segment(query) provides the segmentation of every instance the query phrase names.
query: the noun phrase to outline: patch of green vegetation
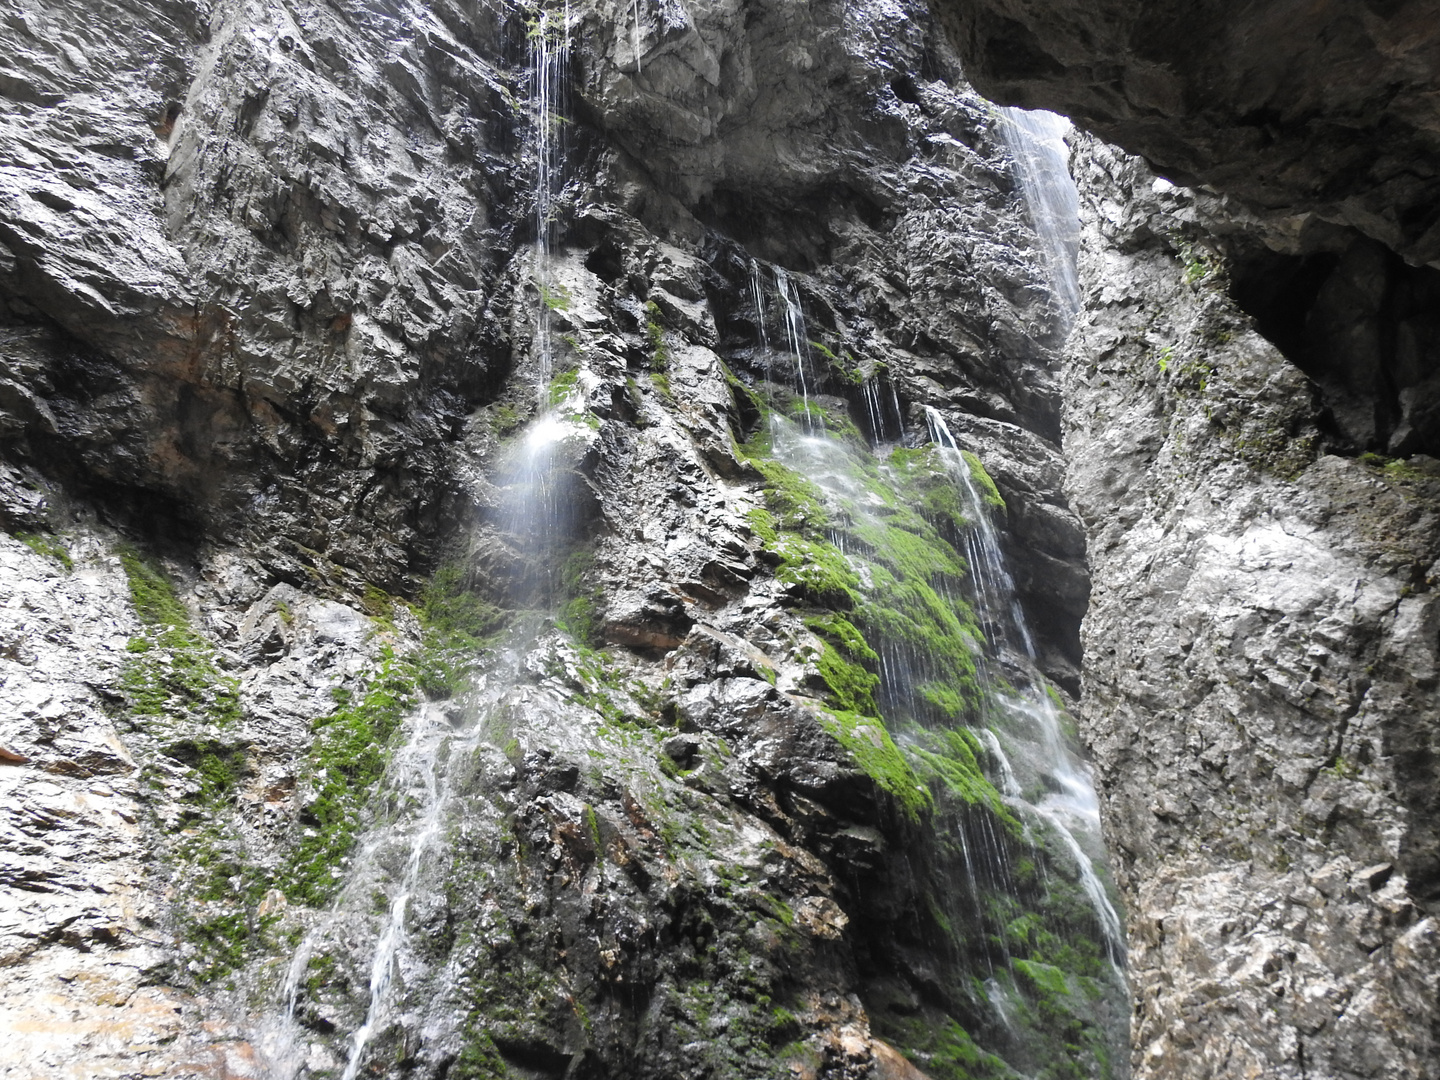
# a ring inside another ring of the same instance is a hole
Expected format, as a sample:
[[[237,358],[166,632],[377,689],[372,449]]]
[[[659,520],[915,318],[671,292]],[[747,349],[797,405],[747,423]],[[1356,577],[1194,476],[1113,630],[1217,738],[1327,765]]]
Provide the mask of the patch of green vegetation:
[[[1343,756],[1337,756],[1333,763],[1321,771],[1338,779],[1352,780],[1358,778],[1361,773],[1361,767]]]
[[[1167,373],[1174,356],[1174,346],[1165,346],[1160,351],[1158,355],[1157,364],[1159,371],[1163,374]]]
[[[1213,273],[1217,272],[1223,267],[1218,257],[1211,252],[1198,248],[1194,244],[1183,240],[1178,242],[1179,251],[1184,267],[1183,281],[1188,285],[1197,284]]]
[[[796,587],[801,600],[823,607],[856,612],[850,619],[871,650],[903,656],[918,687],[922,719],[949,724],[977,711],[982,692],[975,659],[982,640],[972,611],[960,597],[968,567],[956,550],[968,527],[954,477],[937,451],[894,450],[883,471],[865,447],[856,443],[850,452],[861,493],[833,522],[816,485],[768,455],[768,441],[757,438],[739,449],[762,475],[767,509],[753,511],[747,516],[754,533],[778,560],[777,579]],[[977,484],[990,500],[1001,502],[992,482],[980,467]],[[864,588],[854,561],[868,563],[870,582]],[[846,555],[830,540],[837,533],[844,536]],[[852,698],[855,711],[870,712]]]
[[[1399,482],[1412,481],[1421,481],[1434,478],[1417,468],[1408,460],[1388,457],[1368,452],[1360,455],[1359,461],[1375,470],[1390,480]]]
[[[874,666],[879,658],[852,623],[838,614],[827,613],[806,618],[806,625],[822,639],[822,652],[815,663],[828,688],[830,703],[838,710],[870,716],[879,715],[874,696],[880,680],[866,665]]]
[[[490,414],[491,418],[492,429],[498,436],[504,436],[520,427],[524,420],[522,413],[513,403],[503,402],[494,406]]]
[[[1012,968],[1022,976],[1037,993],[1052,995],[1068,995],[1070,991],[1065,974],[1062,970],[1049,964],[1022,959],[1016,959],[1012,961]]]
[[[914,450],[898,447],[892,450],[886,461],[886,473],[896,488],[904,492],[909,503],[930,525],[934,526],[953,548],[972,524],[965,512],[955,479],[933,443]],[[949,562],[954,563],[957,558],[952,555]]]
[[[860,578],[839,549],[823,541],[808,540],[794,533],[782,533],[777,529],[775,520],[766,510],[756,509],[747,514],[747,519],[756,535],[779,561],[775,577],[784,584],[794,587],[801,596],[815,604],[848,610],[857,604]]]
[[[747,454],[747,458],[763,478],[766,505],[775,516],[775,530],[794,532],[818,539],[823,537],[823,531],[828,522],[821,493],[814,483],[780,462],[767,456],[751,456]]]
[[[890,1014],[873,1018],[879,1033],[894,1045],[932,1080],[1001,1080],[1015,1075],[1000,1058],[981,1049],[959,1023],[947,1016],[937,1020],[928,1015],[900,1016]]]
[[[484,1029],[484,1021],[478,1017],[472,1017],[465,1027],[466,1041],[460,1053],[446,1074],[447,1080],[508,1080],[513,1075],[489,1035]]]
[[[891,794],[907,816],[916,821],[933,807],[933,799],[929,791],[921,782],[881,721],[877,718],[841,710],[824,710],[819,713],[821,724],[850,754],[860,769],[873,779],[879,787]]]
[[[484,648],[488,647],[505,624],[506,615],[469,586],[465,570],[457,563],[440,566],[422,592],[416,614],[423,628],[422,648],[413,660],[418,686],[432,699],[448,698],[459,692],[467,682]]]
[[[969,468],[970,475],[984,502],[989,506],[1002,512],[1006,511],[1006,505],[993,480],[978,457],[966,449],[962,455]]]
[[[171,582],[162,570],[147,561],[134,549],[122,548],[118,554],[125,573],[134,609],[139,620],[148,626],[189,629],[189,612],[178,597]]]
[[[832,369],[844,376],[847,381],[856,386],[862,385],[865,380],[864,374],[857,363],[855,357],[841,343],[839,355],[823,342],[812,340],[808,345],[825,359]]]
[[[225,747],[211,741],[199,748],[199,755],[194,767],[200,775],[200,799],[206,804],[215,804],[229,800],[246,768],[245,752],[235,747]]]
[[[132,716],[206,723],[225,729],[237,725],[241,716],[238,679],[222,674],[216,663],[214,649],[190,625],[189,614],[164,571],[144,559],[136,550],[125,548],[120,553],[134,609],[144,628],[126,643],[131,657],[121,675],[121,685],[129,702]]]
[[[921,780],[938,782],[949,795],[967,804],[983,806],[1004,826],[1017,836],[1023,831],[1019,822],[1005,804],[999,792],[987,778],[980,766],[978,756],[984,751],[973,732],[963,729],[912,729],[908,732],[907,751]]]
[[[564,403],[570,397],[578,393],[579,385],[578,381],[579,377],[578,369],[572,368],[560,372],[554,375],[547,389],[546,399],[551,407],[557,407]]]
[[[560,584],[563,596],[567,598],[563,611],[563,626],[579,644],[592,647],[599,644],[601,625],[600,614],[604,608],[604,592],[596,585],[586,585],[594,559],[594,549],[588,545],[582,545],[571,552],[561,567]]]
[[[652,371],[658,373],[667,372],[671,358],[662,321],[662,311],[654,300],[646,302],[645,309],[647,319],[646,326],[646,334],[650,345]]]
[[[301,815],[304,831],[288,858],[279,886],[289,899],[319,907],[329,899],[337,884],[335,872],[354,847],[360,831],[365,802],[387,767],[390,741],[417,700],[414,672],[388,645],[382,650],[379,668],[366,681],[360,694],[336,693],[337,709],[315,722],[316,737],[309,754],[308,777],[314,796]]]
[[[26,545],[37,554],[58,561],[67,572],[73,571],[74,563],[69,551],[56,537],[28,532],[18,532],[13,534],[15,538]]]
[[[541,281],[538,285],[542,304],[551,311],[564,313],[570,309],[573,299],[569,289],[562,283],[555,283],[551,286]]]

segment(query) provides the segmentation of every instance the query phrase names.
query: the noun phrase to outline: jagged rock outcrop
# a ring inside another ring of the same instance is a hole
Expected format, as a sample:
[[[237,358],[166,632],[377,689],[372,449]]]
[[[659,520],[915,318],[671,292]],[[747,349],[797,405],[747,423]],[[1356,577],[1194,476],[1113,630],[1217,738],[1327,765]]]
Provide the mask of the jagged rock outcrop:
[[[924,443],[927,405],[978,455],[967,476],[994,477],[1022,601],[1032,610],[1040,668],[1073,694],[1087,587],[1080,528],[1061,491],[1055,317],[993,110],[971,92],[920,4],[570,4],[568,102],[535,100],[533,56],[555,47],[556,6],[232,2],[210,6],[37,4],[9,18],[0,263],[5,623],[0,741],[18,859],[5,884],[19,914],[7,921],[6,1032],[26,1034],[7,1077],[131,1071],[184,1076],[336,1075],[359,1045],[366,1076],[893,1077],[1123,1072],[1123,999],[1081,867],[1053,827],[1018,816],[1021,782],[1032,798],[1062,785],[1035,764],[1005,770],[1001,742],[881,723],[876,695],[900,709],[894,666],[925,675],[906,709],[980,719],[956,484]],[[769,440],[789,416],[830,429],[858,490],[837,496],[778,461]],[[569,147],[550,222],[535,222],[536,129]],[[31,1022],[44,999],[70,1009],[75,1026],[53,1037]],[[997,655],[994,679],[1035,679],[1024,657]],[[914,640],[931,626],[951,634],[944,664]],[[883,472],[866,440],[911,443]],[[870,616],[858,600],[888,582],[896,599]],[[804,396],[779,367],[808,356]]]
[[[501,54],[495,20],[475,19],[462,6],[404,7],[391,12],[176,3],[133,6],[36,4],[5,19],[7,58],[0,269],[8,307],[5,351],[8,459],[83,490],[141,528],[164,516],[167,529],[231,538],[246,534],[275,570],[300,585],[321,551],[377,583],[396,584],[436,527],[441,455],[481,387],[494,382],[479,333],[516,205],[504,138],[519,123],[486,59]]]
[[[1440,849],[1436,833],[1436,598],[1440,463],[1421,454],[1406,460],[1327,454],[1330,397],[1281,354],[1229,295],[1265,225],[1217,198],[1158,181],[1140,160],[1084,138],[1073,161],[1085,208],[1081,269],[1087,307],[1068,349],[1066,391],[1067,488],[1087,527],[1093,590],[1087,621],[1083,726],[1099,770],[1108,828],[1129,910],[1135,1076],[1434,1077],[1440,1056],[1435,916]]]
[[[1083,3],[1000,0],[933,0],[977,88],[999,102],[1062,112],[1089,130],[1145,158],[1175,182],[1210,185],[1284,218],[1309,215],[1352,227],[1400,253],[1410,264],[1440,266],[1440,184],[1435,165],[1440,158],[1440,123],[1431,104],[1440,82],[1440,14],[1432,0],[1355,4],[1332,0],[1300,7],[1275,1],[1245,5],[1087,0]]]

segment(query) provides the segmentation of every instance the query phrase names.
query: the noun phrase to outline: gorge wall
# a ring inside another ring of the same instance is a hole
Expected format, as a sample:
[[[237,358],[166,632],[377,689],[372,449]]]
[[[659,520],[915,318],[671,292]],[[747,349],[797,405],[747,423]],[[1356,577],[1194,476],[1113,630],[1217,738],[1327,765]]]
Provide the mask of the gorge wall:
[[[1175,124],[1172,60],[1144,53],[1119,74],[1073,53],[1111,47],[1089,7],[1061,20],[968,5],[945,35],[920,2],[650,3],[32,3],[5,16],[0,145],[0,680],[0,782],[5,786],[3,1076],[1091,1077],[1138,1076],[1428,1076],[1435,1068],[1434,546],[1435,337],[1427,297],[1429,173],[1350,150],[1322,118],[1233,120],[1216,106]],[[1085,307],[1069,346],[997,113],[964,77],[994,94],[1065,109],[1184,180],[1232,183],[1243,204],[1177,188],[1104,143],[1078,139]],[[1129,935],[1131,1017],[1082,868],[1104,856],[1077,822],[1081,860],[1037,807],[1066,790],[1064,770],[1037,757],[1049,686],[1090,745]],[[1357,67],[1345,131],[1378,115],[1396,161],[1433,160],[1410,72],[1425,31],[1405,4],[1387,12],[1384,64]],[[995,520],[1035,652],[1010,647],[970,581],[976,508],[959,504],[936,424],[977,457],[966,476],[994,482]],[[1294,162],[1333,161],[1348,180],[1318,194]],[[1366,53],[1353,33],[1282,85],[1329,66]],[[1371,101],[1371,67],[1401,90]]]
[[[1081,267],[1087,310],[1067,351],[1065,388],[1067,491],[1086,525],[1093,594],[1086,623],[1082,723],[1097,763],[1119,877],[1128,902],[1137,1076],[1434,1076],[1437,1038],[1434,901],[1436,443],[1429,419],[1436,377],[1434,179],[1440,140],[1433,108],[1439,28],[1434,5],[1194,5],[937,3],[972,80],[999,101],[1060,110],[1147,160],[1082,140],[1073,163],[1085,207]]]
[[[1080,687],[1078,629],[1087,598],[1081,527],[1062,495],[1056,311],[995,110],[964,87],[950,49],[920,4],[35,5],[5,21],[4,385],[6,918],[4,1075],[598,1077],[1124,1075],[1127,1015],[1115,918],[1086,811],[1044,803],[1079,783],[1060,743],[1059,706]],[[977,521],[1004,506],[1005,588],[987,607],[967,579]],[[1034,640],[1007,629],[1025,610]],[[1009,701],[1006,727],[981,723]]]

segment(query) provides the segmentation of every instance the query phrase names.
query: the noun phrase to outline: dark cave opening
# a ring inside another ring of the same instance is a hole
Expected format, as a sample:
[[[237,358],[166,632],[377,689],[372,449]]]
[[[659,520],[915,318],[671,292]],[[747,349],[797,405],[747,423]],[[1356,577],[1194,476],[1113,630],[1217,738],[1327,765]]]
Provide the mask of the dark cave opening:
[[[1232,255],[1231,296],[1255,321],[1256,329],[1313,380],[1321,395],[1332,453],[1374,452],[1403,458],[1420,453],[1440,457],[1440,270],[1411,266],[1376,241],[1354,234],[1306,254],[1286,255],[1258,246]]]

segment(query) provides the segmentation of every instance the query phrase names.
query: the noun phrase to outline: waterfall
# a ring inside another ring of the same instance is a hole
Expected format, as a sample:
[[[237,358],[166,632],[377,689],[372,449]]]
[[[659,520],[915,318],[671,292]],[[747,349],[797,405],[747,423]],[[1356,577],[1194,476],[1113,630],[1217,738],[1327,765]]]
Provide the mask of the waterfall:
[[[939,411],[927,406],[926,415],[931,437],[945,457],[975,524],[966,541],[975,587],[983,608],[990,613],[995,643],[1009,638],[1018,645],[1033,684],[1019,694],[995,694],[996,705],[1013,719],[1022,719],[1040,732],[1038,765],[1060,788],[1027,805],[1057,832],[1074,861],[1082,886],[1097,916],[1108,957],[1122,976],[1125,950],[1122,923],[1074,832],[1078,827],[1099,841],[1099,802],[1085,767],[1065,746],[1058,711],[1038,670],[1038,655],[994,526],[991,510],[977,488],[973,469]],[[987,731],[986,742],[999,764],[1004,793],[1018,799],[1021,788],[994,732]]]
[[[565,538],[568,521],[568,494],[557,481],[559,448],[583,427],[564,413],[581,388],[578,376],[562,384],[555,377],[551,319],[560,288],[552,275],[551,257],[558,238],[558,192],[563,188],[565,152],[563,105],[567,91],[569,2],[559,11],[542,10],[529,29],[529,92],[535,158],[532,274],[539,296],[532,346],[539,411],[495,472],[500,501],[497,525],[539,571],[516,571],[512,589],[519,598],[554,604],[560,568],[555,546]],[[366,1066],[367,1050],[391,1013],[397,976],[406,960],[407,918],[431,855],[444,830],[451,800],[450,763],[474,754],[487,718],[487,710],[474,704],[492,676],[481,676],[464,727],[458,731],[439,710],[425,702],[407,722],[408,740],[395,754],[385,778],[386,790],[408,792],[410,829],[399,822],[381,823],[367,836],[353,862],[346,885],[326,918],[304,936],[291,958],[281,990],[283,1016],[267,1020],[256,1038],[273,1080],[289,1080],[305,1067],[298,1040],[300,1028],[295,1016],[303,982],[319,935],[332,932],[341,914],[357,912],[374,899],[356,895],[385,875],[383,863],[399,844],[406,850],[403,866],[391,888],[369,967],[366,1010],[361,1025],[352,1032],[341,1080],[355,1080]]]
[[[562,302],[551,273],[551,254],[558,238],[557,194],[563,184],[566,149],[564,106],[568,94],[569,52],[569,0],[560,13],[543,8],[529,29],[530,63],[530,108],[536,166],[534,190],[534,278],[539,297],[533,346],[535,354],[540,409],[547,408],[548,390],[553,373],[552,306]]]
[[[1075,266],[1079,244],[1079,199],[1068,165],[1069,152],[1064,140],[1071,127],[1070,120],[1049,112],[1003,108],[1002,134],[1016,162],[1017,175],[1038,238],[1051,290],[1060,307],[1061,333],[1066,333],[1083,305]]]
[[[767,379],[773,382],[773,368],[776,350],[772,347],[767,324],[772,308],[767,299],[771,292],[764,279],[767,269],[780,317],[780,324],[783,346],[781,354],[788,369],[789,381],[800,401],[794,411],[805,429],[812,432],[824,430],[823,413],[811,406],[812,388],[816,382],[813,370],[812,348],[799,292],[789,273],[779,266],[765,267],[758,260],[750,259],[750,291],[758,326]]]
[[[440,777],[440,764],[444,751],[450,750],[451,739],[426,704],[415,721],[410,741],[397,756],[396,772],[408,771],[418,777],[423,811],[409,841],[409,852],[399,886],[389,903],[386,921],[377,943],[368,980],[369,1001],[363,1025],[353,1034],[350,1053],[341,1080],[354,1080],[363,1064],[365,1051],[387,1007],[399,951],[404,943],[407,908],[420,876],[424,858],[441,832],[448,794]],[[475,726],[467,734],[466,744],[473,744]],[[390,836],[385,835],[377,842],[389,844]]]

